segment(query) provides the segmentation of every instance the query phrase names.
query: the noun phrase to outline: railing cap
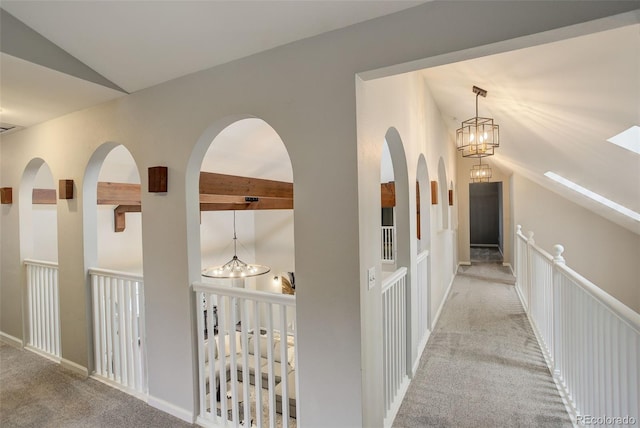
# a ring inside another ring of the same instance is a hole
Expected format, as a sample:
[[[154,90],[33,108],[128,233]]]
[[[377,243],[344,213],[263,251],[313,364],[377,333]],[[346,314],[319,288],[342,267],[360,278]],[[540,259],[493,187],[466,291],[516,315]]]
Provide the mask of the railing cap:
[[[553,246],[553,259],[554,263],[560,263],[565,264],[565,260],[562,256],[563,251],[564,253],[564,248],[561,244],[557,244]]]

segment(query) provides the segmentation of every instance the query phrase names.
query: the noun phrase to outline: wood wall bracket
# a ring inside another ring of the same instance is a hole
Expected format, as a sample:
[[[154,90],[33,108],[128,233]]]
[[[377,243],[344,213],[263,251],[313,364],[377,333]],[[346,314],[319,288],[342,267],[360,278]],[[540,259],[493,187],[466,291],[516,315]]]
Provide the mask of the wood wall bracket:
[[[64,200],[70,200],[74,198],[74,181],[71,179],[63,179],[59,181],[59,192],[58,190],[59,199]]]
[[[1,188],[0,189],[0,203],[3,204],[11,204],[13,203],[12,198],[12,188],[10,187],[3,187]]]
[[[154,167],[148,167],[148,191],[152,193],[163,193],[167,192],[168,186],[168,167],[164,166],[158,166]]]
[[[134,212],[138,213],[141,212],[141,205],[118,205],[114,210],[114,232],[122,232],[125,230],[126,226],[125,214]]]

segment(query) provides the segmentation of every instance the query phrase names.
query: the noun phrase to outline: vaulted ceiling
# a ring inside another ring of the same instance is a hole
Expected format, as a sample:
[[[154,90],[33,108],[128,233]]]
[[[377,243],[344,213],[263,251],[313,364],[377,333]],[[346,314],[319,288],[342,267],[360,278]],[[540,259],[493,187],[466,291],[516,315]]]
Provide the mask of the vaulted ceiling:
[[[0,123],[26,127],[188,74],[297,40],[415,6],[424,1],[317,1],[283,2],[278,1],[132,2],[18,1],[2,0],[0,13]],[[480,114],[494,117],[501,127],[502,143],[492,161],[501,168],[522,174],[636,233],[640,233],[640,222],[626,218],[546,179],[543,174],[551,170],[635,211],[640,213],[640,155],[607,143],[607,139],[640,122],[640,24],[635,24],[562,41],[433,68],[421,71],[439,107],[453,139],[459,122],[474,115],[474,95],[470,89],[475,84],[489,91],[488,97],[480,100]]]

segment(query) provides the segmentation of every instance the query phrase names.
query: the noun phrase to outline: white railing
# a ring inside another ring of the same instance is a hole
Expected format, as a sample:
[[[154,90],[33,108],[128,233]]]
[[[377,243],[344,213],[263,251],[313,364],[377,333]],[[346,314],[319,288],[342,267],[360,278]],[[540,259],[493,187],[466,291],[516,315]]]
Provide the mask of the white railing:
[[[407,267],[402,267],[383,281],[382,285],[383,357],[383,380],[384,410],[384,425],[389,426],[398,410],[404,395],[403,388],[406,392],[406,387],[409,381],[407,367],[408,331],[407,319],[408,315],[407,306]]]
[[[418,332],[419,343],[426,343],[431,325],[430,327],[429,298],[430,294],[428,264],[429,251],[422,251],[417,258],[417,292]]]
[[[148,392],[145,329],[143,276],[101,269],[91,268],[89,272],[91,279],[94,339],[94,376],[139,397],[145,397]]]
[[[381,257],[383,262],[395,262],[395,226],[382,226],[381,229]]]
[[[605,424],[618,426],[625,425],[624,419],[639,421],[640,383],[640,314],[632,310],[565,265],[562,255],[564,248],[560,245],[554,245],[554,256],[549,255],[535,245],[532,232],[526,239],[518,225],[517,238],[525,242],[525,246],[517,245],[517,251],[527,251],[526,256],[516,254],[517,263],[528,260],[528,267],[516,266],[518,287],[529,287],[530,303],[527,311],[552,373],[570,407],[573,420],[579,425],[586,423],[589,417],[604,418]],[[518,293],[522,296],[526,294],[520,288]]]
[[[205,426],[280,426],[287,427],[296,426],[298,416],[296,362],[296,308],[294,296],[198,283],[193,283],[193,289],[196,295],[200,408],[198,423]]]
[[[58,274],[58,263],[30,260],[26,259],[24,263],[27,270],[27,291],[29,330],[28,347],[60,360],[61,354]]]

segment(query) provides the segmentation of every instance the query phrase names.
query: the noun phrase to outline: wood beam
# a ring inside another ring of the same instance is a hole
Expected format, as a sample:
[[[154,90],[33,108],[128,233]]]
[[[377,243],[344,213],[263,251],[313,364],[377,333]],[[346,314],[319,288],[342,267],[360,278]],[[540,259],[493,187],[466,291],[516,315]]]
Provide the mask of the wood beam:
[[[207,172],[201,172],[200,177],[200,194],[215,195],[262,197],[281,198],[293,199],[293,183],[278,181],[213,173]]]
[[[236,210],[265,210],[288,209],[293,209],[293,199],[276,198],[266,199],[261,199],[256,202],[228,203],[229,202],[211,203],[200,203],[200,211],[213,211]]]
[[[32,204],[56,204],[57,200],[56,189],[44,189],[34,188],[32,192]]]
[[[106,182],[98,182],[97,193],[97,203],[100,205],[139,205],[141,202],[141,184]]]
[[[0,203],[3,204],[12,204],[13,200],[12,199],[12,187],[2,187],[4,188],[0,188]]]
[[[121,205],[117,206],[114,210],[114,232],[124,232],[126,225],[125,214],[132,212],[141,212],[141,205],[140,204],[136,205]]]

